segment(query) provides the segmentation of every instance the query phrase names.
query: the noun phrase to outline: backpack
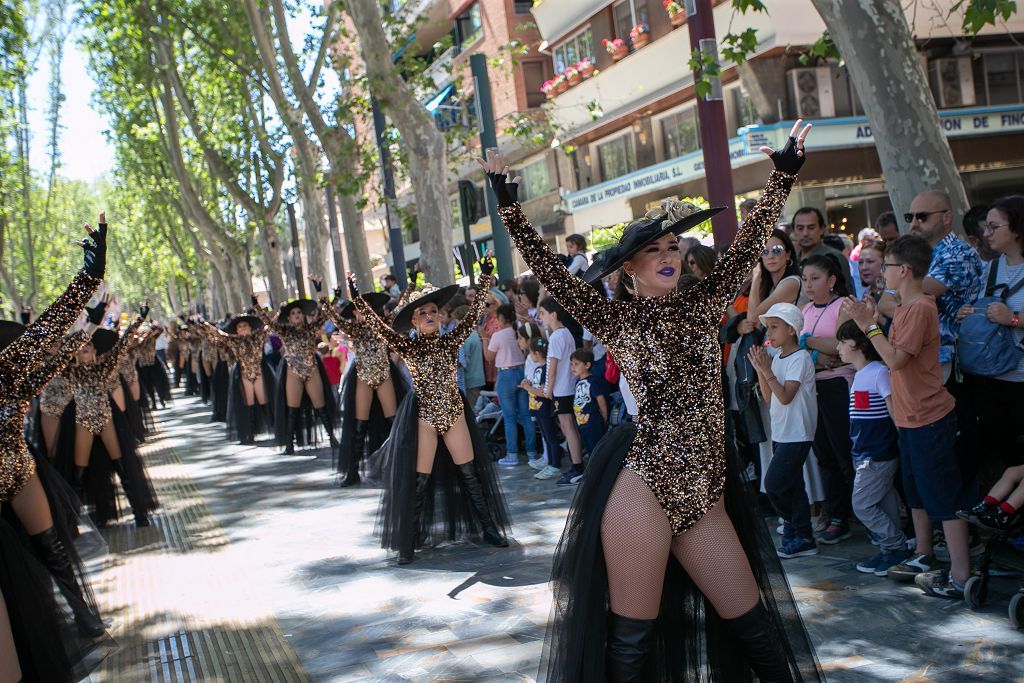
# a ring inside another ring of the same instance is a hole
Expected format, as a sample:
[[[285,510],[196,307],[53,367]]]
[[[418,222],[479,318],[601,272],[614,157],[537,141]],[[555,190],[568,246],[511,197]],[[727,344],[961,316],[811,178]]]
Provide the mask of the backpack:
[[[957,345],[960,368],[966,374],[988,377],[995,377],[1014,370],[1018,365],[1024,352],[1017,345],[1013,329],[989,321],[986,315],[987,306],[992,303],[1005,301],[1024,286],[1024,278],[1010,288],[1004,284],[995,284],[999,262],[995,260],[990,268],[984,297],[980,298],[974,305],[975,312],[962,320]]]

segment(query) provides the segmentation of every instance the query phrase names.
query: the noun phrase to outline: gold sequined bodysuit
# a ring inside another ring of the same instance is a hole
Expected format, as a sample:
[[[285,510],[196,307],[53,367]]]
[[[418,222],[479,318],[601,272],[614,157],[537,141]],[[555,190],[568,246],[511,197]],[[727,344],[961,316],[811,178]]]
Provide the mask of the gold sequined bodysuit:
[[[457,385],[456,365],[459,350],[475,327],[487,297],[477,296],[463,320],[449,334],[421,336],[414,339],[397,333],[377,316],[361,296],[353,299],[368,325],[404,358],[412,377],[414,389],[418,402],[418,416],[437,430],[443,436],[458,419],[463,412],[463,403]],[[482,292],[492,287],[494,275],[483,275],[478,286]]]
[[[130,386],[138,382],[138,373],[136,362],[138,351],[144,340],[136,335],[132,335],[126,342],[125,347],[120,357],[118,364],[118,371],[120,375],[124,380]],[[118,386],[115,375],[112,388]]]
[[[42,413],[49,416],[60,417],[72,398],[71,387],[66,377],[62,374],[58,374],[43,388],[39,395],[39,406]]]
[[[625,459],[625,467],[641,476],[661,504],[676,536],[691,527],[717,502],[723,493],[725,468],[724,417],[721,377],[722,354],[717,340],[723,314],[764,247],[781,212],[796,177],[776,171],[771,174],[758,203],[745,220],[734,241],[708,277],[685,290],[660,297],[608,301],[583,280],[569,274],[561,259],[552,253],[528,221],[518,204],[499,209],[503,222],[538,279],[567,311],[611,350],[637,400],[636,437]]]
[[[159,338],[162,334],[161,330],[155,329],[151,329],[146,335],[137,352],[138,364],[143,367],[147,367],[155,365],[156,361],[156,346]]]
[[[73,397],[76,405],[76,424],[83,426],[95,435],[100,434],[111,417],[109,394],[112,383],[116,382],[118,367],[123,355],[127,340],[142,322],[140,318],[131,323],[111,350],[99,357],[94,363],[86,364],[77,363],[67,368],[66,374],[72,386]]]
[[[268,328],[264,327],[259,329],[255,329],[247,336],[227,333],[219,330],[215,333],[210,331],[212,341],[229,349],[237,360],[242,378],[250,382],[255,382],[261,378],[262,372],[263,349],[269,332]]]
[[[0,435],[0,502],[8,501],[19,493],[24,485],[35,473],[35,463],[24,440],[24,422],[30,401],[66,364],[88,338],[84,333],[73,334],[60,341],[102,281],[80,270],[62,295],[18,338],[0,352]],[[57,342],[61,344],[57,354],[48,354],[48,348]]]
[[[332,314],[331,318],[338,328],[349,336],[352,347],[355,352],[355,369],[357,378],[367,384],[371,389],[375,389],[391,378],[387,343],[371,329],[369,325],[362,320],[355,318],[348,318]]]
[[[321,328],[327,319],[320,305],[317,310],[316,319],[311,323],[304,322],[297,327],[281,321],[277,318],[271,319],[264,310],[260,309],[259,314],[265,325],[273,330],[282,342],[282,354],[286,361],[289,369],[297,375],[304,382],[310,379],[316,370],[316,360],[315,351],[321,335]]]

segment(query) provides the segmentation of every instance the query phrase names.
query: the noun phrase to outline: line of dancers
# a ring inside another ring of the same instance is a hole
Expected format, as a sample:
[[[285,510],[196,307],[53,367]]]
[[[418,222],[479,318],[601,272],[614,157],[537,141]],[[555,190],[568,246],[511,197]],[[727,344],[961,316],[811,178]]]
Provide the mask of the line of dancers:
[[[555,608],[540,669],[549,681],[817,681],[822,675],[767,529],[759,515],[725,435],[718,329],[727,304],[764,247],[801,168],[808,129],[796,124],[783,150],[763,149],[775,166],[761,197],[709,277],[681,288],[678,236],[716,213],[677,203],[629,224],[617,245],[601,253],[582,279],[571,274],[529,223],[517,201],[518,184],[494,150],[481,163],[498,200],[499,212],[519,251],[549,294],[613,352],[639,408],[635,421],[614,427],[593,450],[555,554],[552,578]],[[416,287],[416,274],[392,311],[387,296],[360,293],[351,275],[347,302],[338,288],[329,302],[317,277],[312,279],[317,298],[289,301],[272,316],[259,307],[214,326],[197,316],[182,319],[173,334],[178,346],[175,385],[184,374],[186,393],[200,396],[212,407],[212,419],[228,423],[228,437],[247,445],[270,431],[284,455],[327,438],[343,488],[371,481],[383,487],[376,535],[403,565],[414,561],[417,551],[473,533],[494,547],[508,547],[511,520],[494,465],[456,378],[457,354],[479,320],[486,297],[477,296],[460,324],[443,333],[441,311],[458,287]],[[85,243],[87,266],[60,300],[0,352],[0,368],[17,388],[13,401],[5,395],[0,501],[19,512],[19,498],[31,493],[35,461],[52,459],[71,486],[70,508],[85,500],[99,526],[118,516],[112,474],[121,481],[137,526],[145,526],[157,503],[135,446],[146,430],[146,412],[165,399],[157,379],[162,363],[150,364],[145,306],[121,333],[93,328],[102,319],[105,299],[86,311],[88,324],[61,340],[100,282],[106,224]],[[73,610],[80,631],[96,639],[104,628],[80,580],[59,569],[75,559],[52,542],[40,540],[38,553]],[[316,346],[328,320],[348,335],[355,358],[346,370],[338,406]],[[24,616],[8,569],[0,577],[22,672],[33,666],[32,649],[23,650]],[[45,455],[30,455],[21,431],[27,402],[46,386],[38,419]],[[590,283],[620,269],[623,287],[612,301]],[[18,515],[33,540],[50,532],[44,523]],[[481,289],[494,283],[492,259],[483,258]],[[133,401],[139,409],[138,425],[131,417]],[[52,418],[66,401],[55,430]]]

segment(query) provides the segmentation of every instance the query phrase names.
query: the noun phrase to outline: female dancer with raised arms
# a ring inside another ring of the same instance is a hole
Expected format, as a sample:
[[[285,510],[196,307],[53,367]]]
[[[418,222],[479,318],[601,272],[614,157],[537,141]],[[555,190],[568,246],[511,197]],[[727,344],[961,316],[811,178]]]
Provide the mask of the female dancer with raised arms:
[[[528,222],[515,198],[516,183],[506,183],[507,169],[495,151],[489,150],[483,166],[497,195],[502,219],[525,259],[550,294],[612,351],[639,405],[635,433],[622,429],[596,447],[554,560],[555,620],[548,639],[548,681],[743,681],[755,673],[761,681],[815,680],[819,674],[799,618],[787,629],[780,614],[793,602],[763,521],[741,497],[743,488],[731,466],[727,472],[721,375],[722,355],[716,338],[724,310],[764,248],[804,159],[803,146],[809,127],[797,122],[783,150],[762,149],[776,165],[760,199],[725,254],[706,278],[677,291],[682,266],[677,236],[722,209],[699,212],[674,205],[669,212],[632,222],[617,246],[601,254],[583,278],[591,281],[621,267],[637,294],[634,299],[608,301],[586,282],[570,274]]]
[[[415,547],[440,540],[454,540],[465,530],[482,529],[484,540],[497,548],[509,545],[501,530],[509,526],[508,514],[487,448],[476,428],[473,413],[457,386],[456,369],[458,351],[476,325],[486,297],[478,297],[461,323],[449,333],[441,335],[439,309],[457,292],[458,286],[425,289],[408,295],[409,302],[395,313],[392,328],[381,319],[357,291],[354,278],[350,276],[350,290],[355,306],[371,329],[403,357],[413,378],[413,389],[399,405],[391,434],[381,450],[386,480],[379,521],[383,547],[399,550],[398,564],[411,563]],[[481,261],[481,288],[485,290],[493,284],[493,261],[487,257]],[[412,328],[416,331],[415,339],[399,333]]]

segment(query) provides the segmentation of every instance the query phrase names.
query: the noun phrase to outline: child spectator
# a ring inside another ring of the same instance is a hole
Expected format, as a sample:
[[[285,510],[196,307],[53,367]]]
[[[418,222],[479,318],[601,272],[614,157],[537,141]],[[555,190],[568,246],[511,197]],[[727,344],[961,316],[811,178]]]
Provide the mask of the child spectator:
[[[530,395],[530,411],[540,428],[545,448],[547,460],[543,467],[533,476],[538,479],[544,480],[560,475],[561,455],[560,437],[555,422],[552,401],[544,394],[547,381],[547,356],[548,342],[539,334],[532,337],[529,343],[529,355],[526,376],[521,387]],[[531,466],[537,467],[531,462]]]
[[[477,405],[481,390],[485,384],[484,367],[481,338],[475,329],[470,333],[459,352],[457,377],[459,381],[459,388],[465,392],[469,405],[473,407]],[[453,309],[452,316],[454,320],[459,321],[463,319],[470,309],[466,304]]]
[[[493,362],[498,370],[495,388],[502,411],[506,446],[506,455],[497,462],[500,466],[511,467],[519,465],[518,447],[519,443],[518,425],[523,426],[528,460],[537,459],[536,432],[529,414],[528,396],[520,387],[524,377],[524,365],[525,355],[517,343],[515,327],[516,316],[514,307],[510,304],[503,304],[495,311],[501,328],[490,337],[483,337],[485,358]]]
[[[577,378],[574,396],[574,412],[576,421],[583,443],[585,451],[590,455],[607,430],[609,411],[604,380],[591,376],[594,363],[594,356],[592,352],[584,349],[579,349],[571,354],[571,367],[573,375]]]
[[[577,276],[581,276],[588,266],[588,261],[586,257],[586,240],[582,235],[576,234],[572,234],[566,237],[567,267],[570,273]]]
[[[321,357],[330,386],[330,389],[337,400],[340,395],[341,367],[341,363],[340,358],[331,352],[331,347],[325,342],[320,342],[317,346],[317,351]]]
[[[855,566],[858,571],[884,577],[888,575],[888,569],[907,560],[906,538],[901,529],[898,496],[893,483],[899,464],[898,434],[891,417],[891,395],[889,369],[881,362],[881,358],[855,321],[847,320],[837,331],[839,357],[856,369],[850,396],[850,428],[855,476],[852,500],[854,512],[870,534],[878,543],[881,552]]]
[[[582,480],[584,472],[581,438],[577,428],[573,407],[575,388],[575,381],[571,369],[571,356],[576,348],[574,337],[563,324],[566,313],[564,309],[553,297],[547,297],[540,302],[538,311],[541,320],[550,332],[548,343],[546,397],[552,400],[559,425],[567,443],[572,464],[559,480],[558,485],[565,486],[578,484]]]
[[[757,373],[761,393],[770,403],[771,427],[773,454],[764,482],[765,490],[775,510],[784,520],[782,545],[776,551],[784,559],[818,554],[810,519],[810,509],[803,476],[803,468],[811,447],[817,423],[817,404],[815,396],[815,372],[810,353],[800,347],[799,335],[804,323],[800,310],[792,303],[776,303],[759,319],[769,342],[780,353],[772,360],[762,346],[752,346],[748,356]]]
[[[963,484],[955,453],[957,429],[954,400],[944,386],[939,357],[940,338],[938,309],[934,297],[924,294],[922,285],[932,259],[932,248],[924,238],[905,234],[888,247],[883,268],[887,289],[898,290],[901,303],[895,310],[888,338],[876,323],[872,304],[849,299],[844,306],[891,370],[893,418],[898,429],[900,457],[905,500],[911,509],[916,539],[915,556],[888,570],[888,575],[898,580],[913,579],[926,594],[962,600],[964,585],[970,574],[967,524],[955,514],[971,503],[970,493]],[[950,570],[931,571],[934,565],[932,524],[936,521],[942,524],[952,565]]]
[[[958,517],[984,528],[997,531],[1005,531],[1011,526],[1024,504],[1024,465],[1007,468],[1000,479],[982,501],[968,510],[960,510],[956,513]]]
[[[533,357],[530,348],[530,344],[534,338],[542,335],[540,328],[535,323],[524,323],[516,328],[516,341],[519,348],[525,356],[524,369],[524,378],[520,384],[520,388],[526,393],[530,419],[533,424],[537,422],[535,411],[538,406],[537,399],[529,392],[533,385],[533,380],[539,366],[543,372],[543,367],[546,363],[546,357],[538,360]],[[528,464],[533,468],[539,471],[544,469],[548,462],[547,458],[548,444],[542,439],[540,444],[544,451],[537,454],[537,456],[529,459]],[[543,389],[543,377],[539,386]],[[550,409],[547,418],[551,419]],[[536,432],[535,427],[531,426]]]

